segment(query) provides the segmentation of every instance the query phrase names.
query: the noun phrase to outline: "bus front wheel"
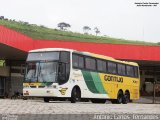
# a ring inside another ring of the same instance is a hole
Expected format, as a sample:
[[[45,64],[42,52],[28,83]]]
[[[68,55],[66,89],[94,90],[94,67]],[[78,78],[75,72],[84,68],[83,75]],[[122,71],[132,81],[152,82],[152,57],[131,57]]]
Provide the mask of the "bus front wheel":
[[[81,93],[79,88],[78,87],[74,87],[71,94],[71,103],[77,103],[75,102],[80,101],[81,97]]]

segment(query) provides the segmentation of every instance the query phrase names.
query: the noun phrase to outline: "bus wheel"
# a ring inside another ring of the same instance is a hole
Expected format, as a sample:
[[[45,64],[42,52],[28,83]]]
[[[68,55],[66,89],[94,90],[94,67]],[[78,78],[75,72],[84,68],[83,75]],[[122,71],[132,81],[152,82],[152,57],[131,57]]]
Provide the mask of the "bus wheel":
[[[119,91],[117,97],[117,101],[116,99],[117,103],[117,104],[121,104],[123,102],[124,98],[123,92],[121,91]]]
[[[77,103],[75,102],[80,101],[81,97],[81,93],[79,88],[78,87],[74,87],[71,94],[71,103]]]
[[[106,99],[91,99],[91,102],[94,103],[105,103],[106,101]]]
[[[46,97],[44,98],[44,102],[49,102],[50,99]]]
[[[129,103],[130,99],[130,95],[129,91],[126,91],[124,95],[124,99],[123,99],[122,103],[125,104]]]

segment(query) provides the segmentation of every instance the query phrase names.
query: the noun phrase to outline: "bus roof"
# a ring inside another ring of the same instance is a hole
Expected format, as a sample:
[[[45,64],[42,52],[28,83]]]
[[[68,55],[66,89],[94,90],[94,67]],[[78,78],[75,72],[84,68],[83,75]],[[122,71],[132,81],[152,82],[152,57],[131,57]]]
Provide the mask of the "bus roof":
[[[37,49],[29,51],[30,52],[41,52],[54,51],[76,51],[72,49],[60,48],[43,48],[41,49]]]
[[[103,59],[117,62],[130,65],[138,66],[139,65],[135,62],[131,62],[118,60],[111,57],[102,55],[89,52],[77,51],[77,50],[62,48],[43,48],[41,49],[37,49],[29,51],[30,52],[42,52],[57,51],[66,51],[73,52],[81,54],[88,56],[99,58]]]

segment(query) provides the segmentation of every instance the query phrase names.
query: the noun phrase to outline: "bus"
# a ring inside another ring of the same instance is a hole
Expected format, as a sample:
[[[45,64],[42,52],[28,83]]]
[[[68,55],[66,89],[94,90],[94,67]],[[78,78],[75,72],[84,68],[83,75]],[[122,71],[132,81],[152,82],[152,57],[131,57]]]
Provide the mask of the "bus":
[[[29,51],[26,62],[25,73],[25,77],[23,85],[23,93],[24,97],[40,97],[44,99],[44,102],[48,102],[52,100],[68,100],[72,103],[79,101],[90,101],[93,103],[104,103],[109,99],[112,103],[119,104],[125,104],[130,101],[139,99],[139,92],[140,82],[139,67],[137,63],[117,60],[111,57],[101,55],[88,52],[83,52],[75,50],[70,49],[56,48],[45,48],[39,49]]]

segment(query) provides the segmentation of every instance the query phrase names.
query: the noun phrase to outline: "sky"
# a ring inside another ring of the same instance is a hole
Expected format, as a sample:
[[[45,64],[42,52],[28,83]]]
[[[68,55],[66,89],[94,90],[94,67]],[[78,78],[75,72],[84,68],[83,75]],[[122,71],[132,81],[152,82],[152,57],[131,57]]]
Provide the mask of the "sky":
[[[105,35],[110,37],[126,39],[131,40],[137,40],[151,42],[160,42],[160,4],[156,7],[138,7],[133,3],[138,2],[160,2],[160,0],[0,0],[0,16],[5,16],[6,18],[24,21],[33,24],[43,25],[47,27],[53,28],[57,28],[57,24],[61,22],[65,22],[70,24],[71,26],[70,30],[74,32],[78,32],[83,33],[83,26],[88,26],[92,29],[89,34],[94,34],[94,27],[98,27],[101,33],[100,35]]]

